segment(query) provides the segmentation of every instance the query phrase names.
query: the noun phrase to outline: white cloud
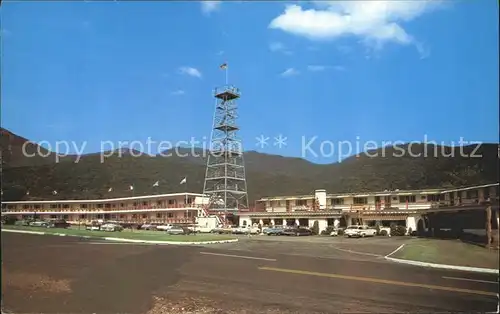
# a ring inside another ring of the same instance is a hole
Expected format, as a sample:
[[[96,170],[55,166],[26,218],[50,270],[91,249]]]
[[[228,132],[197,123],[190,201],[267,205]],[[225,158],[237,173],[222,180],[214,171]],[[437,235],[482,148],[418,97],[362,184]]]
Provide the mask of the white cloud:
[[[204,14],[208,15],[213,12],[218,10],[220,8],[221,2],[222,1],[201,1],[201,9]]]
[[[180,95],[184,95],[185,93],[185,91],[183,90],[177,90],[172,92],[171,91],[171,95],[180,96]]]
[[[355,36],[360,38],[366,43],[379,48],[386,42],[395,42],[401,44],[418,44],[416,40],[402,28],[401,23],[408,22],[441,5],[442,1],[432,0],[408,1],[315,1],[316,8],[304,9],[298,5],[288,5],[283,13],[270,22],[269,28],[281,30],[298,36],[302,36],[314,40],[323,40],[334,39],[346,36]]]
[[[287,48],[283,43],[279,42],[273,42],[269,44],[269,47],[270,51],[275,52],[281,52],[287,54],[291,54],[293,53],[289,50]]]
[[[203,77],[202,76],[201,72],[197,69],[192,67],[181,67],[179,70],[181,74],[185,74],[191,76],[199,78]]]
[[[327,70],[332,69],[338,71],[344,71],[346,70],[345,67],[337,65],[337,66],[319,65],[310,65],[306,68],[310,71],[314,72],[318,72]]]
[[[300,74],[298,73],[300,72],[293,68],[289,68],[287,69],[279,75],[281,75],[283,77],[288,77],[292,76]]]

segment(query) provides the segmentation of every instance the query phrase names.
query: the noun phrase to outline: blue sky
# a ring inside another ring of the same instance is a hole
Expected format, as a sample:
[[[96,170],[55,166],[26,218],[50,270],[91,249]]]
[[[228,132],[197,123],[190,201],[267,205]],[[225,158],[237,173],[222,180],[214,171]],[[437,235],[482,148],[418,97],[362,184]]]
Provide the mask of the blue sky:
[[[212,88],[224,84],[224,73],[218,65],[228,61],[230,82],[242,90],[239,121],[245,150],[301,157],[320,163],[336,161],[338,154],[329,155],[328,148],[332,143],[337,150],[339,141],[359,142],[361,149],[366,141],[372,141],[380,146],[385,142],[433,140],[444,143],[458,142],[461,136],[466,141],[498,142],[498,5],[496,1],[479,0],[450,2],[405,1],[379,2],[228,2],[50,2],[2,3],[2,126],[33,141],[47,141],[53,148],[56,141],[71,141],[79,146],[86,141],[85,152],[100,151],[101,141],[112,141],[116,147],[119,141],[168,141],[172,143],[194,139],[204,141],[210,136],[214,104]],[[303,154],[304,144],[316,137],[312,148],[319,155]],[[262,135],[270,138],[267,146],[258,148],[256,138]],[[283,134],[287,146],[275,147],[273,138]],[[319,154],[319,145],[326,140],[326,156]]]

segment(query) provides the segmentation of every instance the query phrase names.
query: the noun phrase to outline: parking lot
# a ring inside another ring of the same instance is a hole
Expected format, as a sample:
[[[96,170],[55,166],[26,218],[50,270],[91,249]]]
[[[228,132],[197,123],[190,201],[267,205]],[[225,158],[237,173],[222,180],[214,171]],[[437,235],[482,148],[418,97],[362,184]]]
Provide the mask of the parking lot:
[[[406,239],[384,238],[349,239],[325,237],[296,237],[238,236],[240,243],[188,247],[118,243],[74,238],[2,233],[3,273],[2,286],[5,313],[142,313],[146,314],[167,313],[276,313],[397,312],[491,311],[497,308],[497,276],[427,269],[390,263],[379,257]],[[373,253],[349,251],[349,247],[360,251],[372,246]],[[467,280],[453,280],[445,278],[462,278]]]

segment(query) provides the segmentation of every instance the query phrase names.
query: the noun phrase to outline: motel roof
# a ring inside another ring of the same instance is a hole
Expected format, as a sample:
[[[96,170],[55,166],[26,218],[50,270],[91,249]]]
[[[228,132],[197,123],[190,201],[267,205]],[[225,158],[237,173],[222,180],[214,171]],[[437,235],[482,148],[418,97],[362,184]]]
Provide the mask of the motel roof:
[[[28,201],[30,200],[24,201],[6,201],[1,203],[10,204],[51,204],[58,203],[56,204],[73,203],[104,203],[125,201],[136,200],[142,200],[162,198],[181,196],[194,196],[203,197],[207,195],[196,193],[190,193],[177,193],[163,194],[149,195],[130,197],[113,198],[103,199],[95,199],[87,200],[83,199],[79,200],[36,200]]]

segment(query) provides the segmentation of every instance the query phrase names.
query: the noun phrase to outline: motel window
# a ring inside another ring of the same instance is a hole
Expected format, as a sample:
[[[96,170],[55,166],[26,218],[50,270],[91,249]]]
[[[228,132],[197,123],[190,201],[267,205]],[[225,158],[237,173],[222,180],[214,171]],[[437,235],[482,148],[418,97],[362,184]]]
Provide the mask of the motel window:
[[[335,198],[331,199],[331,204],[334,205],[343,205],[344,203],[344,199],[342,198]]]
[[[102,214],[98,214],[97,217],[97,219],[103,219],[103,215]]]
[[[56,219],[57,217],[57,215],[50,215],[51,220],[52,219]]]
[[[368,203],[367,198],[365,197],[354,197],[353,202],[353,204],[358,205],[364,205]]]
[[[68,204],[64,204],[63,207],[64,208],[69,208],[69,205]]]
[[[134,202],[133,205],[134,207],[137,206],[137,202]]]
[[[175,204],[175,200],[171,199],[169,199],[168,202],[169,205],[174,205]]]
[[[105,204],[105,208],[110,208],[111,206],[111,204]]]
[[[466,198],[469,199],[477,199],[478,197],[478,191],[476,190],[467,190],[466,193]]]
[[[87,208],[87,204],[80,204],[80,207],[83,208]]]
[[[184,216],[185,218],[190,217],[192,217],[192,213],[190,212],[184,212]]]
[[[10,209],[16,209],[16,205],[8,205],[7,208]]]
[[[416,196],[414,195],[404,195],[406,196],[401,196],[399,197],[399,201],[400,203],[404,203],[409,202],[407,203],[412,203],[416,202]]]
[[[69,220],[69,215],[63,215],[63,219],[67,220],[68,218]]]
[[[190,197],[187,199],[188,203],[193,203],[194,202],[194,198]]]
[[[112,204],[112,207],[115,208],[117,207],[117,204]]]
[[[132,217],[134,219],[138,218],[137,217],[137,214],[133,214]]]
[[[157,201],[157,205],[161,205],[160,206],[162,205],[162,201]]]
[[[34,205],[35,210],[36,209],[40,209],[41,207],[41,205]]]
[[[156,218],[162,218],[162,214],[161,213],[157,213],[156,216]]]
[[[119,215],[120,219],[124,219],[125,217],[125,215],[123,214],[121,214]]]
[[[57,205],[55,204],[53,204],[51,205],[50,206],[51,209],[56,209],[57,207]]]
[[[81,214],[80,217],[80,219],[85,219],[86,214],[85,216],[85,214]]]
[[[23,209],[29,209],[30,206],[28,205],[23,205]]]
[[[394,200],[395,201],[399,199],[395,196],[391,198],[393,199],[391,200]]]
[[[169,218],[173,218],[174,217],[173,213],[167,213],[167,217]]]
[[[296,200],[296,206],[306,206],[307,204],[307,200]]]
[[[147,206],[148,204],[148,202],[143,202],[142,204],[143,206]]]
[[[427,195],[427,201],[430,202],[438,202],[440,199],[440,195],[438,194],[429,194],[431,195]]]
[[[142,216],[143,219],[147,218],[147,216],[148,215],[144,214]]]
[[[120,207],[125,207],[125,204],[124,203],[120,203]]]
[[[97,208],[103,208],[103,204],[97,204]]]
[[[7,205],[6,204],[2,204],[1,207],[3,209],[7,208]]]

